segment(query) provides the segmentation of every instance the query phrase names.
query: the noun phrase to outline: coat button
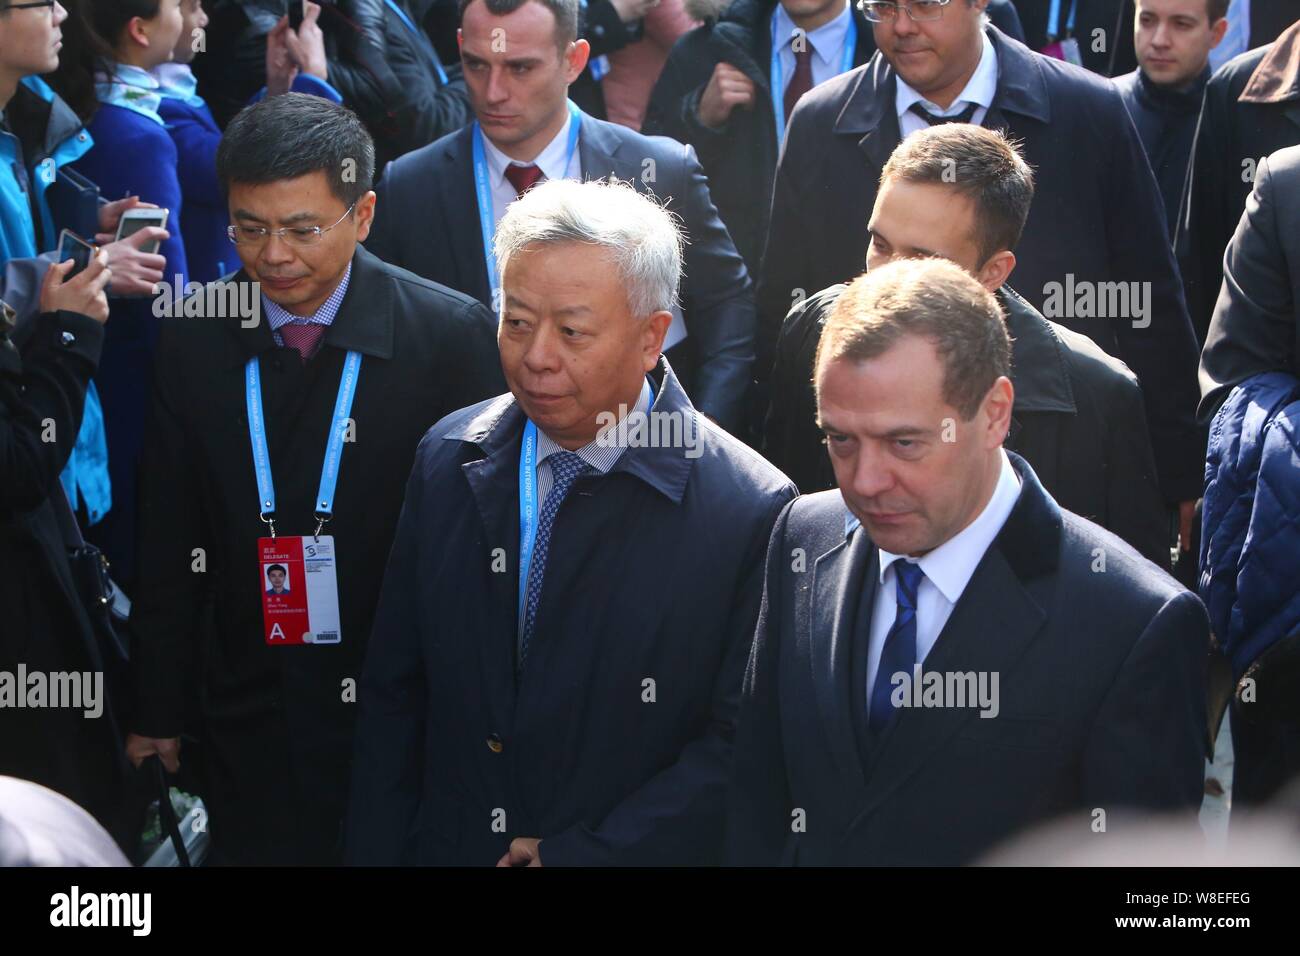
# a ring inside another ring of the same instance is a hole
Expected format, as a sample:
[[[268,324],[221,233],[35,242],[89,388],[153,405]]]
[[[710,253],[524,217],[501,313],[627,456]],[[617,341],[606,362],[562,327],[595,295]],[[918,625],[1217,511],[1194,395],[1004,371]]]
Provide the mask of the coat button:
[[[72,346],[75,343],[76,339],[74,334],[68,331],[63,331],[61,334],[60,339],[63,346],[68,347]]]
[[[498,734],[493,733],[488,736],[486,742],[489,749],[494,753],[501,753],[504,748],[503,742]]]

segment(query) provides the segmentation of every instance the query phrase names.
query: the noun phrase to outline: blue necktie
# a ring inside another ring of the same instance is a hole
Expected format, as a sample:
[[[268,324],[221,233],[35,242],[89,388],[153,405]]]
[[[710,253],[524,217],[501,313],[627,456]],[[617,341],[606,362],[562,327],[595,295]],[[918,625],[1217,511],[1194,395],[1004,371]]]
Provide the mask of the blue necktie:
[[[569,451],[560,451],[549,456],[553,484],[543,504],[539,518],[525,597],[524,622],[519,655],[519,670],[523,669],[534,628],[541,595],[554,519],[575,481],[592,468],[579,455]]]
[[[869,726],[872,734],[878,734],[886,728],[895,710],[891,702],[891,695],[894,688],[891,678],[898,672],[906,673],[911,680],[917,657],[916,636],[916,616],[918,588],[925,575],[919,565],[898,559],[893,565],[896,577],[897,610],[895,620],[885,640],[869,704]]]

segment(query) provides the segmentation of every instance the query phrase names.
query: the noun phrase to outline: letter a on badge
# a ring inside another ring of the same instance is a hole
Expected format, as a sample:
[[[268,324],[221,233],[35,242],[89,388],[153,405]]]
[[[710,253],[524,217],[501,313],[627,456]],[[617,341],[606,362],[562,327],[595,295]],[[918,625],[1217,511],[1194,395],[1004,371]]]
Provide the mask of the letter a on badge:
[[[282,640],[286,640],[287,638],[280,624],[278,623],[273,625],[269,638],[273,640],[277,639]]]

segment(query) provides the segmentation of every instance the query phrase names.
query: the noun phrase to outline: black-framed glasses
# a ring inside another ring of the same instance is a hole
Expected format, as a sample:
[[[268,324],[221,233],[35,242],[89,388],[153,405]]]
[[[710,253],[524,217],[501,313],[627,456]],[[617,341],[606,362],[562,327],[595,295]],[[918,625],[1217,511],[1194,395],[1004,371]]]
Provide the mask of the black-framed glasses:
[[[11,3],[1,11],[35,8],[48,8],[52,9],[56,4],[58,0],[32,0],[32,2]]]
[[[859,0],[858,7],[868,21],[875,22],[894,22],[902,9],[912,21],[922,22],[942,19],[944,10],[952,0],[900,0],[896,2],[889,0]]]
[[[309,246],[318,243],[324,234],[340,225],[353,211],[356,205],[354,202],[343,215],[332,225],[325,227],[316,226],[304,227],[289,227],[273,230],[262,226],[240,225],[231,225],[227,227],[227,235],[231,242],[237,245],[260,244],[272,236],[280,237],[292,245]]]

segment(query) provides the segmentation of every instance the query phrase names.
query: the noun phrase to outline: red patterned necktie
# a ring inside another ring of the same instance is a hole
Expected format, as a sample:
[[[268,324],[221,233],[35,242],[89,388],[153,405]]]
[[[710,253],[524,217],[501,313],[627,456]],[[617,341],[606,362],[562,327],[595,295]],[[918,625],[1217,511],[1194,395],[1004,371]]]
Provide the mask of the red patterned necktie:
[[[505,174],[507,179],[515,189],[520,198],[544,176],[541,170],[535,163],[524,166],[511,164],[506,167]]]
[[[791,41],[802,39],[802,49],[794,48],[795,69],[784,95],[784,110],[785,120],[788,124],[791,113],[799,98],[813,88],[811,58],[815,50],[811,42],[806,36],[802,34]]]
[[[282,326],[279,330],[281,338],[285,346],[298,351],[304,363],[311,359],[318,350],[327,327],[316,323],[290,323]]]

